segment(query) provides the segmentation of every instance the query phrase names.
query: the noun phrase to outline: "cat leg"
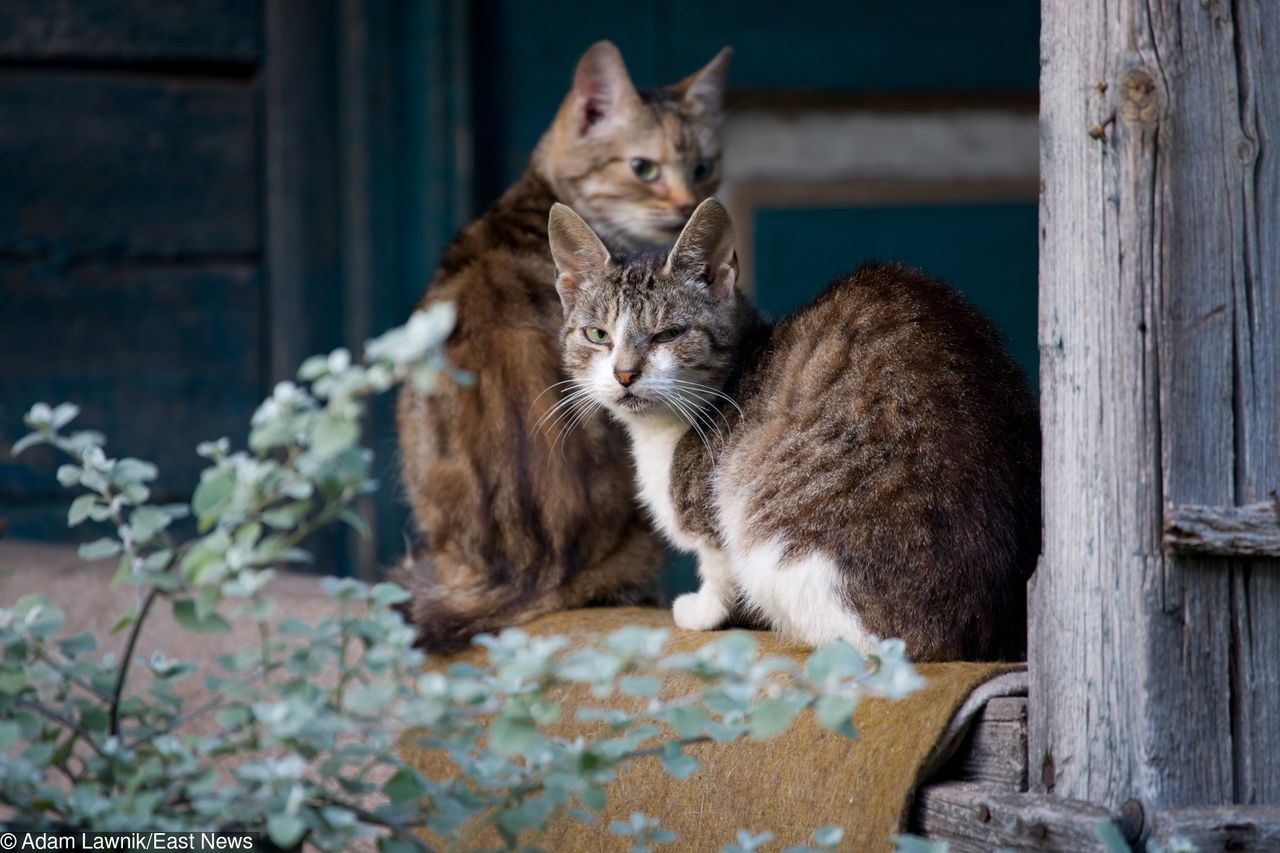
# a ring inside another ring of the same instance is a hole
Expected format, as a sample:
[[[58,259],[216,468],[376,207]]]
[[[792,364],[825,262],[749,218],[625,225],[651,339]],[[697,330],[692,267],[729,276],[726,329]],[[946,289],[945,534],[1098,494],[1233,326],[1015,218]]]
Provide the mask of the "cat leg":
[[[730,573],[728,557],[724,552],[714,549],[700,549],[698,553],[698,569],[701,585],[697,592],[683,594],[677,597],[673,604],[673,617],[677,627],[685,630],[702,631],[712,630],[722,625],[728,620],[736,594]]]

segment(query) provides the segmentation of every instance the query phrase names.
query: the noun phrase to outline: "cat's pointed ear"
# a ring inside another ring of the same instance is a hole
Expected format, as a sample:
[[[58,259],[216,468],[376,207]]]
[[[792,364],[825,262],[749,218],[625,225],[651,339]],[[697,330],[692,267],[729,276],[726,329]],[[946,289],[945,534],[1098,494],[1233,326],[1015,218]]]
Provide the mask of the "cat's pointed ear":
[[[555,202],[549,214],[548,233],[551,251],[557,271],[556,287],[565,309],[569,309],[580,290],[603,272],[610,259],[607,249],[587,223],[567,205]]]
[[[738,271],[738,265],[731,219],[722,204],[714,198],[708,198],[699,205],[685,226],[667,258],[665,272],[669,274],[674,271],[691,271],[705,282],[716,299],[728,299],[733,295]]]
[[[572,110],[576,129],[579,135],[585,135],[596,129],[620,123],[622,110],[629,100],[637,96],[618,48],[609,41],[599,41],[592,45],[580,59],[575,71],[572,93]]]
[[[682,92],[684,100],[693,106],[695,113],[713,120],[718,120],[722,113],[723,94],[726,86],[728,72],[733,51],[732,47],[726,46],[705,66],[676,85],[676,89]]]

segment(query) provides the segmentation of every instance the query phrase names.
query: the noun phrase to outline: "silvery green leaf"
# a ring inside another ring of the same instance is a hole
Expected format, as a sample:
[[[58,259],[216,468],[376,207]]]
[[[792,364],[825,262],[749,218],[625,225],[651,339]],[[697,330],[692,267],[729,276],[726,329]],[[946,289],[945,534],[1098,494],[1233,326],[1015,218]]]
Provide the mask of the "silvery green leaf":
[[[810,681],[816,684],[824,683],[829,679],[836,679],[856,677],[864,673],[866,669],[866,663],[860,654],[850,645],[843,641],[836,641],[819,647],[811,654],[804,667],[805,674]]]
[[[131,512],[129,518],[129,525],[133,533],[134,539],[138,544],[146,544],[158,533],[168,527],[171,521],[170,516],[164,511],[156,507],[148,506],[139,506]]]
[[[1094,823],[1095,834],[1102,843],[1107,853],[1126,853],[1132,849],[1125,839],[1123,834],[1117,825],[1110,820],[1101,820]],[[916,853],[916,850],[910,850],[906,853]],[[921,851],[921,853],[928,853],[928,851]]]
[[[273,844],[282,849],[290,849],[298,843],[306,830],[306,824],[297,814],[275,814],[269,816],[267,820],[267,833]]]
[[[83,632],[63,639],[58,642],[59,649],[64,656],[72,658],[95,651],[98,646],[93,635],[87,632]]]
[[[16,744],[21,733],[18,723],[10,720],[0,720],[0,751],[5,751]]]
[[[80,412],[79,407],[72,403],[64,402],[53,408],[49,416],[49,424],[55,431],[70,423]]]
[[[412,596],[407,590],[395,584],[385,582],[374,585],[370,591],[370,597],[375,605],[384,607],[408,601]]]
[[[43,402],[36,402],[24,417],[24,422],[29,426],[33,428],[47,426],[50,424],[52,416],[52,410],[50,406]]]
[[[896,834],[891,837],[895,845],[893,853],[947,853],[949,846],[946,841],[935,841],[909,834]],[[1124,849],[1128,850],[1127,844]]]
[[[70,487],[79,483],[81,479],[82,470],[79,466],[68,464],[64,464],[59,466],[56,472],[56,478],[63,487]]]
[[[310,438],[311,449],[323,458],[332,457],[355,442],[359,436],[359,429],[356,423],[327,412],[320,415],[313,426]]]
[[[224,469],[206,469],[192,497],[192,511],[201,522],[216,517],[228,505],[234,490],[235,479],[231,471]]]
[[[73,527],[78,525],[88,518],[91,509],[97,501],[96,495],[90,494],[84,494],[77,497],[70,506],[68,513],[68,526]]]
[[[79,557],[84,560],[93,560],[116,556],[121,550],[121,543],[116,539],[104,537],[79,546],[78,553]]]
[[[223,632],[230,629],[230,625],[216,613],[208,614],[206,618],[200,618],[197,613],[195,600],[189,599],[178,599],[173,601],[172,608],[172,613],[176,622],[183,627],[194,632],[203,633]]]
[[[815,716],[819,724],[846,737],[855,737],[855,732],[852,721],[852,715],[857,703],[856,698],[849,695],[828,694],[819,697],[815,704]]]
[[[752,736],[758,739],[770,738],[787,728],[804,705],[786,698],[770,698],[762,701],[751,712],[750,723]]]
[[[840,843],[844,836],[844,831],[841,827],[834,825],[826,825],[815,830],[812,835],[812,839],[817,846],[825,848],[834,847]]]
[[[683,780],[693,775],[698,769],[699,765],[695,759],[682,753],[680,745],[673,742],[665,744],[659,759],[664,769],[674,778],[678,780]]]
[[[652,697],[656,696],[661,686],[659,679],[651,676],[626,676],[620,680],[619,687],[622,692],[629,695],[647,697]]]
[[[10,451],[12,456],[16,457],[31,447],[46,442],[46,437],[40,433],[29,433],[14,443]]]
[[[147,482],[155,480],[158,475],[158,468],[152,463],[134,458],[119,459],[112,470],[112,479],[121,485],[130,482]]]

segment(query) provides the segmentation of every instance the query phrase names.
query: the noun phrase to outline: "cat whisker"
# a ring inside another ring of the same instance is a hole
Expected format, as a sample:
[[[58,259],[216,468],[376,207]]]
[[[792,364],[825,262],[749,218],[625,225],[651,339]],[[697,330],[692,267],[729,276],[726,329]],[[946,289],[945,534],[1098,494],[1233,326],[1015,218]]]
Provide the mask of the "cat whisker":
[[[677,384],[691,387],[703,392],[711,394],[726,401],[736,409],[740,416],[745,416],[742,410],[738,404],[731,396],[716,388],[700,383],[678,378],[669,378],[667,381]]]
[[[591,387],[585,387],[574,391],[568,394],[549,409],[530,429],[530,435],[545,424],[549,428],[553,428],[556,422],[562,418],[568,410],[572,410],[575,404],[592,393]]]
[[[566,444],[569,434],[593,415],[600,405],[593,399],[587,401],[586,405],[580,408],[579,412],[563,431],[560,437],[559,444],[562,461],[567,462],[565,451]]]
[[[571,385],[579,387],[587,385],[589,381],[579,378],[570,378],[552,384],[539,393],[531,402],[526,418],[531,415],[534,407],[541,398],[549,392],[566,385]]]
[[[714,458],[714,454],[705,433],[690,410],[688,402],[682,400],[676,396],[660,390],[657,392],[662,401],[671,409],[688,422],[698,435],[710,457]]]

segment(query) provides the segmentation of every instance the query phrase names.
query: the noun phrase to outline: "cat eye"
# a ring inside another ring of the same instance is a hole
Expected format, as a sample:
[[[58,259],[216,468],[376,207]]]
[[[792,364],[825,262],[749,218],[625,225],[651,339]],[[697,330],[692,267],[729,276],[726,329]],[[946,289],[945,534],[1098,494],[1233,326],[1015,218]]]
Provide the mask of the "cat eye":
[[[659,164],[651,160],[644,158],[633,158],[630,163],[632,170],[639,179],[645,182],[651,182],[657,179],[660,173],[660,168]]]
[[[712,177],[715,172],[717,163],[716,159],[705,159],[698,162],[695,166],[693,170],[692,176],[695,182],[702,182]]]
[[[608,342],[609,338],[608,333],[599,327],[586,327],[584,331],[586,338],[591,342],[597,344],[604,344]]]
[[[660,331],[653,335],[652,340],[657,343],[669,343],[681,337],[687,330],[685,327],[672,327]]]

